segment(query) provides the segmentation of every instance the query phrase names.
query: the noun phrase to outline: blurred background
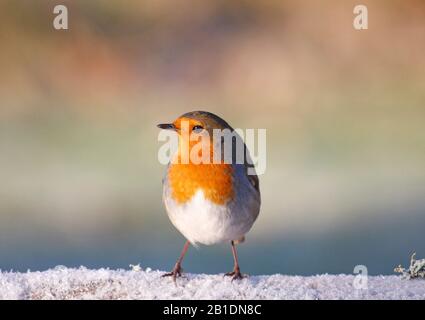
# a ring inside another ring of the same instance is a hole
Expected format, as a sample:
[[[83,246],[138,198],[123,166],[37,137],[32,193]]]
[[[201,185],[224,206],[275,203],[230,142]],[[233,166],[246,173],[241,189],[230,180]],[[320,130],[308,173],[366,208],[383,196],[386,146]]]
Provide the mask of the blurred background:
[[[199,109],[219,114],[236,128],[267,128],[267,171],[260,178],[263,204],[259,218],[239,251],[242,271],[251,274],[277,273],[307,275],[322,273],[352,273],[355,265],[366,265],[370,274],[391,274],[398,263],[408,264],[411,252],[416,251],[419,259],[425,257],[425,3],[421,1],[361,1],[369,8],[369,31],[353,30],[353,9],[358,1],[181,1],[46,1],[0,0],[0,270],[43,270],[57,265],[126,268],[131,264],[166,270],[172,268],[185,240],[169,222],[161,200],[161,180],[165,169],[157,160],[158,143],[156,123],[171,121],[184,112]],[[229,244],[210,247],[191,248],[184,264],[186,272],[225,273],[233,267]],[[55,30],[52,25],[55,4],[67,4],[69,15],[69,30]]]

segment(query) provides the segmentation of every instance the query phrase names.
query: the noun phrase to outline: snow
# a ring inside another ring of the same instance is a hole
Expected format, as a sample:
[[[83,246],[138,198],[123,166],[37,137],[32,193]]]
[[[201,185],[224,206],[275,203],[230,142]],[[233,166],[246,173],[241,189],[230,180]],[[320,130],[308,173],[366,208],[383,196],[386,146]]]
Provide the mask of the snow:
[[[170,278],[161,278],[162,271],[154,271],[149,268],[144,269],[138,265],[129,270],[116,270],[104,269],[92,270],[82,267],[75,269],[60,266],[46,271],[21,273],[17,272],[0,272],[0,299],[425,299],[425,279],[419,279],[406,280],[399,276],[368,276],[366,289],[355,289],[356,275],[320,275],[304,277],[300,276],[290,276],[277,274],[266,276],[251,276],[240,281],[233,281],[222,274],[215,275],[195,274],[185,274],[185,278],[178,278],[176,286]]]

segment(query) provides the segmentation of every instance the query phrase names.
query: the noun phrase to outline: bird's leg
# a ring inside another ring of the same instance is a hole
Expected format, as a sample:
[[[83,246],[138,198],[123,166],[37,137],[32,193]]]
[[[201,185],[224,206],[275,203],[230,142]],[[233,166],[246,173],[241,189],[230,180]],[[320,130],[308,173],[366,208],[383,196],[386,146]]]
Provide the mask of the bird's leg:
[[[243,275],[240,271],[240,269],[237,256],[236,247],[234,241],[231,241],[232,250],[234,261],[234,267],[232,272],[229,272],[224,275],[226,276],[230,276],[232,277],[232,281],[236,279],[242,279],[247,276],[245,275]]]
[[[162,277],[164,277],[171,276],[174,282],[176,282],[176,277],[182,276],[181,275],[183,270],[181,266],[181,264],[186,253],[190,244],[190,242],[188,241],[186,241],[180,256],[171,272],[163,274]]]

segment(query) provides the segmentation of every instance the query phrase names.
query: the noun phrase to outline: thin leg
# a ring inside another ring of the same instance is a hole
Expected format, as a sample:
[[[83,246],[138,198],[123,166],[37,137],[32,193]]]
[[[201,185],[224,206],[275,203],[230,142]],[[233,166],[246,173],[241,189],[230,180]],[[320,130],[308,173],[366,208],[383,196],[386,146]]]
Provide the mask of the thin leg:
[[[230,276],[232,277],[232,281],[236,279],[241,279],[245,277],[245,275],[241,274],[239,265],[237,255],[236,247],[234,241],[231,241],[232,251],[233,256],[234,260],[234,266],[233,271],[225,274],[225,276]]]
[[[186,241],[180,256],[177,261],[174,267],[171,272],[163,274],[162,277],[164,277],[171,276],[175,284],[176,280],[176,276],[177,277],[181,276],[182,272],[181,264],[186,253],[189,247],[190,243],[189,241]]]

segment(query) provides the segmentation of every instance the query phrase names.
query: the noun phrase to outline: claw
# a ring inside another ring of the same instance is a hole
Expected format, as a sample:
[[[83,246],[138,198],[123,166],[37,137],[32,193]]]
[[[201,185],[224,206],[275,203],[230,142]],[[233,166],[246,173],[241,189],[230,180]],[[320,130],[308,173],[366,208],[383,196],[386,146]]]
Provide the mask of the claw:
[[[171,276],[173,280],[173,281],[176,285],[176,278],[182,276],[182,272],[183,270],[180,265],[176,265],[171,272],[163,274],[161,277],[167,277]]]
[[[242,274],[239,269],[236,269],[231,272],[225,273],[224,276],[228,276],[232,277],[232,280],[230,281],[236,280],[234,279],[240,280],[247,277],[247,275],[246,274]]]

